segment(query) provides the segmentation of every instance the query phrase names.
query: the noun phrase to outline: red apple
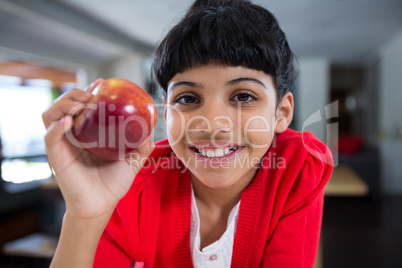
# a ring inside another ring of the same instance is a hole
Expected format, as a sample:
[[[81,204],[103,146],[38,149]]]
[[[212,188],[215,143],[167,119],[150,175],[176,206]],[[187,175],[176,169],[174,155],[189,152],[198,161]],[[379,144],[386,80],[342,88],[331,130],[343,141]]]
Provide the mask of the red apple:
[[[91,99],[83,111],[74,120],[74,125],[72,129],[72,133],[77,142],[73,142],[90,153],[101,158],[112,160],[124,159],[126,155],[140,146],[150,135],[157,121],[157,111],[154,103],[151,97],[144,90],[134,83],[125,79],[113,78],[104,81],[99,87],[98,92]]]

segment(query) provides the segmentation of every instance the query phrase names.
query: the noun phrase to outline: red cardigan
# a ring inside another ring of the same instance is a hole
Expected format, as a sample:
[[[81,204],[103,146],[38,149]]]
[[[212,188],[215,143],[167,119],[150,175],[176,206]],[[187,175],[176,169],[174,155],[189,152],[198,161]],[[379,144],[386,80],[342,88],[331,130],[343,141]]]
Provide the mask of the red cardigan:
[[[275,138],[274,142],[262,160],[258,171],[255,177],[242,194],[238,220],[233,249],[231,267],[296,267],[301,268],[314,266],[319,241],[323,204],[324,187],[332,172],[332,158],[328,148],[308,132],[302,133],[291,130],[287,130]],[[145,262],[145,267],[193,267],[190,252],[191,189],[190,173],[172,152],[166,140],[162,140],[158,145],[143,168],[139,173],[127,195],[119,202],[101,238],[96,254],[94,267],[131,267],[133,260]]]

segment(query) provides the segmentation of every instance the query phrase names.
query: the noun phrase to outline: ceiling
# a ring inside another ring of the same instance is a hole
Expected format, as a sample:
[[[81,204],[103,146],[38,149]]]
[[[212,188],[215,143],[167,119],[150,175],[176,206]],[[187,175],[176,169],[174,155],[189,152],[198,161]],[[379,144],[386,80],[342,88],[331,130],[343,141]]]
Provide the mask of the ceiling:
[[[192,0],[74,0],[18,0],[0,0],[0,54],[22,51],[50,58],[57,58],[68,62],[96,66],[135,51],[151,54],[155,46],[164,35],[181,17],[186,9],[192,4]],[[375,57],[381,47],[388,42],[398,33],[402,31],[402,0],[294,0],[256,0],[252,2],[262,5],[275,14],[288,38],[291,46],[298,57],[327,57],[333,62],[346,64],[367,62]]]
[[[402,1],[389,0],[266,0],[257,0],[253,2],[261,5],[270,10],[275,14],[288,37],[291,45],[297,55],[304,56],[327,56],[337,61],[357,61],[364,60],[376,51],[382,44],[390,39],[397,32],[402,30]],[[75,7],[115,27],[133,38],[139,39],[151,44],[156,44],[167,31],[182,15],[185,10],[192,4],[193,0],[149,0],[145,1],[133,0],[116,0],[112,1],[106,0],[61,0],[61,2]]]

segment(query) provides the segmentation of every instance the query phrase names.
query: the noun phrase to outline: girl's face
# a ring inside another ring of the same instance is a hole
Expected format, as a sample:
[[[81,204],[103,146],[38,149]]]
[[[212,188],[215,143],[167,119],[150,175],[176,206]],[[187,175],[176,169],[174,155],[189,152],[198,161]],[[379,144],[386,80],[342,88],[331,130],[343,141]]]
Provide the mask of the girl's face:
[[[165,117],[167,124],[167,134],[169,142],[174,152],[192,173],[192,179],[197,179],[206,186],[213,188],[224,188],[252,179],[260,160],[271,145],[277,124],[282,119],[278,117],[276,93],[271,76],[263,72],[241,67],[231,67],[210,64],[204,66],[196,67],[175,75],[169,82],[166,102]]]

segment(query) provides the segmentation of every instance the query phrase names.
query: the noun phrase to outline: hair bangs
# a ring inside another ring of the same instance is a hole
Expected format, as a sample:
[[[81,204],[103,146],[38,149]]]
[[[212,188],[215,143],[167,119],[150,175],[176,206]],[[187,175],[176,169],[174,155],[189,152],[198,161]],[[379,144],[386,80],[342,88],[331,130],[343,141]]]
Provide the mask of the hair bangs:
[[[171,35],[178,37],[173,47],[165,47],[161,44],[164,56],[156,70],[164,70],[157,76],[162,87],[166,90],[167,84],[174,75],[185,71],[190,68],[211,63],[232,66],[243,66],[248,68],[262,71],[273,75],[277,61],[275,53],[271,53],[270,49],[264,45],[269,36],[263,36],[263,31],[257,28],[246,20],[232,16],[225,16],[225,12],[221,12],[218,17],[215,10],[205,9],[201,19],[194,24],[184,22],[180,25],[186,25],[186,29],[172,29]],[[190,17],[186,18],[189,22],[194,19]],[[182,34],[176,34],[176,30]]]
[[[233,2],[233,6],[198,6],[191,8],[187,14],[176,26],[172,28],[160,44],[155,53],[153,64],[153,71],[159,83],[166,93],[168,83],[177,73],[181,73],[191,68],[212,63],[234,67],[240,66],[264,72],[272,77],[280,100],[284,93],[292,88],[293,76],[293,57],[285,36],[273,15],[268,11],[246,1]]]

